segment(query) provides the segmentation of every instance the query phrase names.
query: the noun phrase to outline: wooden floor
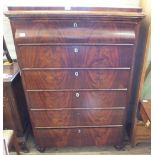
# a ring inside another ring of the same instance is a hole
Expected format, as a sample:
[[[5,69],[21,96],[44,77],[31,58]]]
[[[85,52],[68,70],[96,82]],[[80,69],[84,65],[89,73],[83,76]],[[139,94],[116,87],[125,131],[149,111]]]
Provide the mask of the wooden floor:
[[[21,155],[150,155],[151,153],[151,148],[150,144],[147,143],[139,144],[135,147],[131,147],[127,141],[126,144],[123,150],[119,151],[116,150],[113,146],[99,147],[92,147],[74,148],[71,147],[67,148],[63,148],[59,149],[53,148],[47,148],[45,152],[44,153],[40,153],[36,150],[35,145],[32,138],[30,137],[28,141],[27,145],[30,151],[29,153],[25,153],[21,152]],[[12,152],[11,151],[10,155],[16,155],[16,153]]]

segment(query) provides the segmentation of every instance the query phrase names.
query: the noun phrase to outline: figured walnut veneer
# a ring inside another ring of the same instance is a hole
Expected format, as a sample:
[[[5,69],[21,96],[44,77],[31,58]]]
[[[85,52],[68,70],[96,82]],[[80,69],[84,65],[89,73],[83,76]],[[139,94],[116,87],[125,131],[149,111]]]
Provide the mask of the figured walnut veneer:
[[[137,51],[137,45],[140,21],[143,17],[141,8],[73,8],[69,11],[65,11],[64,8],[58,8],[14,7],[10,7],[8,12],[5,13],[10,19],[17,52],[18,61],[21,71],[22,79],[28,104],[30,116],[34,134],[35,142],[42,147],[50,147],[54,146],[58,147],[69,146],[97,146],[117,144],[121,144],[124,136],[124,129],[128,107],[130,100],[133,87],[134,74]]]

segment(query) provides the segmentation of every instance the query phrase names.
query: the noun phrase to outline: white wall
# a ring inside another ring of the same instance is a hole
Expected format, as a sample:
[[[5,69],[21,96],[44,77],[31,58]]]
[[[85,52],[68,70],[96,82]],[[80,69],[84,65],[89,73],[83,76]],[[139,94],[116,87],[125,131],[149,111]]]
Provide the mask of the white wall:
[[[87,0],[78,0],[74,1],[60,0],[55,1],[55,0],[19,0],[5,0],[3,3],[4,7],[4,11],[8,10],[7,9],[7,6],[86,6],[84,7],[88,6],[105,7],[138,7],[139,5],[139,1],[141,0],[91,0],[93,1]],[[12,36],[9,20],[6,18],[8,17],[4,17],[3,20],[3,34],[6,41],[7,46],[11,56],[14,59],[16,59],[15,49]]]
[[[3,17],[3,33],[6,43],[8,49],[11,56],[11,58],[16,59],[16,55],[15,48],[12,35],[10,23],[8,18],[4,16]],[[5,57],[4,58],[5,60]]]

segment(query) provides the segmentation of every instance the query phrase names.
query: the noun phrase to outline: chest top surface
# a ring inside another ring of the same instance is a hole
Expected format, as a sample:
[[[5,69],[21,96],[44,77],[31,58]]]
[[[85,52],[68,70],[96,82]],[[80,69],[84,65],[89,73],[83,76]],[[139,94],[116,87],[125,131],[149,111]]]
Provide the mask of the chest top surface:
[[[67,11],[65,7],[9,7],[7,12],[5,12],[5,15],[11,18],[34,18],[38,17],[43,18],[74,18],[80,18],[78,17],[84,18],[89,17],[94,18],[98,17],[99,18],[111,18],[109,19],[116,18],[112,20],[115,20],[120,18],[129,19],[127,18],[137,19],[141,18],[140,19],[144,17],[144,14],[142,13],[142,9],[138,7],[136,8],[119,8],[101,7],[72,7],[68,9]]]

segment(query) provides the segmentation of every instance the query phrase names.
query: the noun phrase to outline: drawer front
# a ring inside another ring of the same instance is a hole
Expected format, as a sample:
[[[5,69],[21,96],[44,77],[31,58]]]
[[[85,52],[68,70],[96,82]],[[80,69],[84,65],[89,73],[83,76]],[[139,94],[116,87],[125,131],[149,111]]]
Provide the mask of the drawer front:
[[[100,125],[98,126],[105,125],[122,125],[125,112],[125,110],[123,109],[118,109],[112,110],[107,109],[105,110],[99,109],[93,110],[95,109],[58,109],[56,110],[31,110],[31,116],[33,119],[33,123],[35,127],[54,127],[73,126],[93,126]]]
[[[78,70],[39,70],[31,71],[29,70],[23,71],[23,73],[26,85],[26,89],[96,89],[101,88],[99,89],[106,88],[104,89],[113,88],[127,88],[128,86],[129,77],[130,71],[128,70],[89,70],[91,69],[86,70],[82,70],[76,69]]]
[[[39,129],[34,130],[35,138],[37,144],[41,146],[63,147],[68,146],[99,146],[108,145],[117,144],[121,143],[122,139],[123,128],[122,127],[118,127],[116,128],[84,128],[66,129],[48,129],[44,130],[44,129],[39,130]]]
[[[96,108],[115,107],[126,107],[127,105],[127,91],[78,91],[70,92],[72,91],[60,92],[48,92],[42,91],[44,92],[28,92],[29,106],[29,108],[39,109],[43,109],[70,108]]]
[[[38,43],[134,43],[135,39],[135,24],[129,23],[125,24],[125,23],[103,22],[99,21],[77,20],[47,20],[49,21],[43,20],[22,20],[18,21],[12,22],[12,24],[15,30],[15,39],[17,44]]]
[[[20,46],[19,49],[20,53],[21,67],[24,68],[95,68],[114,67],[130,67],[131,65],[132,57],[133,53],[132,50],[132,46]]]

